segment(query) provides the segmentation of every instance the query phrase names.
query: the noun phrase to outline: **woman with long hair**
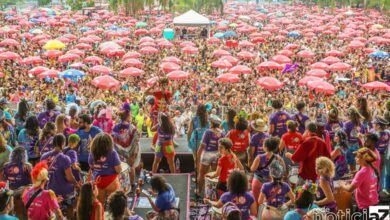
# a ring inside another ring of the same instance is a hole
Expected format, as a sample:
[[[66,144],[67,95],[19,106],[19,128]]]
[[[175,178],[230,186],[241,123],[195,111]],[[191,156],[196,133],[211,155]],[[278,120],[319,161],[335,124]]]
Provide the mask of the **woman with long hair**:
[[[128,206],[128,202],[126,194],[122,191],[116,191],[109,196],[108,201],[108,209],[110,216],[113,220],[143,220],[143,218],[142,218],[137,215],[133,215],[131,211],[129,210]]]
[[[326,124],[325,125],[325,131],[326,129],[329,133],[331,140],[334,140],[335,134],[335,133],[343,127],[343,124],[339,117],[339,111],[337,107],[332,104],[331,107],[331,108],[328,113],[328,119]]]
[[[248,150],[250,140],[248,128],[248,122],[245,118],[238,116],[238,118],[236,118],[235,128],[229,131],[226,135],[226,137],[232,140],[233,145],[232,149],[233,151],[237,156],[241,163],[246,165],[248,161],[248,157],[247,148]]]
[[[170,173],[175,173],[175,166],[174,159],[176,154],[175,152],[173,139],[175,131],[174,126],[169,116],[165,113],[159,113],[158,119],[158,123],[152,130],[157,132],[157,141],[155,149],[155,155],[153,163],[152,172],[156,174],[159,165],[163,157],[165,157],[169,166]]]
[[[3,171],[3,167],[5,163],[9,161],[9,155],[11,154],[12,150],[12,149],[8,144],[7,146],[7,141],[1,133],[0,134],[0,173]]]
[[[24,125],[27,119],[27,117],[31,115],[30,108],[30,107],[26,99],[22,99],[18,104],[18,108],[16,113],[14,117],[15,121],[15,127],[17,136],[24,127]]]
[[[287,127],[286,123],[290,118],[290,117],[287,112],[286,112],[282,110],[283,104],[280,100],[277,99],[272,101],[272,107],[274,111],[269,118],[269,123],[270,125],[269,132],[272,136],[276,136],[280,137],[285,133],[287,132]]]
[[[364,147],[353,153],[356,155],[356,162],[361,168],[355,175],[351,183],[341,182],[340,185],[342,189],[350,192],[354,191],[355,199],[357,206],[356,212],[365,213],[370,206],[378,205],[379,200],[379,196],[378,192],[380,182],[379,171],[375,168],[373,164],[377,159],[376,154],[369,149]]]
[[[236,117],[237,113],[235,110],[231,109],[229,109],[226,114],[225,118],[222,123],[222,127],[225,133],[228,133],[230,130],[235,128],[235,124],[234,119]]]
[[[90,145],[91,149],[89,156],[88,162],[91,169],[93,179],[97,185],[98,191],[98,200],[103,204],[111,193],[112,193],[119,189],[120,187],[119,181],[117,176],[122,172],[121,162],[118,154],[114,148],[114,143],[110,135],[106,133],[98,133],[92,141]]]
[[[21,146],[25,148],[27,152],[29,162],[33,164],[34,165],[38,160],[39,162],[39,131],[40,133],[38,117],[34,116],[29,116],[26,120],[25,127],[19,132],[18,139],[19,146]]]
[[[204,199],[204,203],[211,205],[217,208],[222,208],[225,203],[231,202],[235,204],[241,211],[241,217],[243,220],[247,220],[251,219],[251,216],[257,216],[257,206],[253,196],[250,192],[247,192],[248,188],[248,180],[244,172],[238,171],[234,171],[230,174],[227,185],[228,187],[228,192],[224,193],[218,201],[212,201],[206,198]]]
[[[364,97],[360,97],[357,99],[357,103],[356,103],[358,111],[362,117],[363,119],[362,123],[364,131],[364,134],[368,132],[370,127],[371,127],[372,116],[372,112],[369,110],[368,106],[368,102],[366,98]]]
[[[345,123],[343,129],[346,134],[347,134],[349,146],[347,153],[347,162],[349,166],[351,172],[354,172],[356,169],[356,162],[354,157],[353,154],[354,151],[358,150],[361,145],[359,138],[359,136],[361,136],[364,131],[364,129],[361,121],[362,117],[356,108],[352,107],[348,109],[347,115],[349,120]]]
[[[296,194],[295,198],[295,209],[291,210],[284,216],[284,220],[290,220],[303,219],[310,210],[318,208],[319,207],[315,204],[314,204],[316,192],[317,190],[317,185],[312,183],[309,181],[302,186],[297,187],[295,190]]]
[[[80,194],[77,207],[77,218],[81,220],[81,219],[86,220],[100,220],[104,219],[104,209],[102,205],[97,198],[98,192],[96,185],[92,183],[86,183],[81,186]]]
[[[49,122],[47,123],[46,123],[44,127],[41,131],[39,137],[39,154],[40,156],[47,152],[51,151],[53,147],[53,138],[56,133],[56,128],[54,124],[55,123]]]
[[[72,134],[76,132],[77,131],[71,128],[70,127],[70,117],[65,115],[66,114],[62,114],[58,115],[55,121],[56,133],[57,134],[61,133],[62,134],[66,137],[66,139]]]
[[[198,166],[197,155],[197,151],[204,133],[209,128],[208,115],[206,108],[206,106],[202,104],[200,104],[197,109],[196,114],[192,119],[189,125],[189,127],[187,133],[188,146],[189,146],[192,152],[194,161],[195,161],[195,168],[196,170]]]
[[[336,214],[337,212],[337,208],[336,201],[334,195],[334,191],[333,178],[335,174],[335,166],[330,158],[324,157],[320,157],[316,159],[316,172],[319,178],[317,179],[316,184],[318,185],[316,201],[313,202],[319,206],[319,207],[323,207],[327,209],[327,211]]]
[[[136,127],[131,123],[131,114],[130,107],[127,102],[122,106],[122,110],[119,112],[120,122],[114,126],[112,135],[115,145],[117,152],[130,167],[129,172],[132,189],[134,189],[135,183],[135,169],[139,166],[141,159],[141,151],[139,143],[140,133],[143,131],[138,131]]]
[[[261,192],[258,201],[259,206],[264,204],[262,214],[262,219],[267,220],[276,219],[280,219],[287,213],[289,205],[294,202],[295,196],[290,187],[288,183],[282,181],[285,171],[283,164],[278,161],[273,161],[269,166],[269,170],[271,181],[267,182],[262,185]],[[286,197],[290,198],[286,201]]]
[[[209,118],[211,126],[204,134],[202,140],[197,153],[197,158],[200,159],[199,163],[198,185],[198,189],[196,189],[196,195],[200,196],[204,189],[204,179],[211,166],[213,166],[215,171],[215,166],[218,160],[218,140],[224,137],[223,131],[219,128],[221,123],[221,119],[216,116],[212,116]]]
[[[335,164],[335,173],[334,180],[338,180],[343,177],[343,176],[349,172],[347,161],[348,142],[346,133],[344,131],[340,130],[335,133],[334,138],[334,142],[335,144],[333,148],[334,149],[331,153],[331,158]]]

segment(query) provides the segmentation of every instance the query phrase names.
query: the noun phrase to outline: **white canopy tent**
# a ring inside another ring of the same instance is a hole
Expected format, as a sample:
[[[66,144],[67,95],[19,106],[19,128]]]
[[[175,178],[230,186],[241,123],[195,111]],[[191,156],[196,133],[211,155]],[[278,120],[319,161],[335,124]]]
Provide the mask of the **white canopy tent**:
[[[183,26],[205,26],[210,25],[210,20],[206,17],[192,10],[190,10],[185,13],[173,19],[173,23],[174,25]]]

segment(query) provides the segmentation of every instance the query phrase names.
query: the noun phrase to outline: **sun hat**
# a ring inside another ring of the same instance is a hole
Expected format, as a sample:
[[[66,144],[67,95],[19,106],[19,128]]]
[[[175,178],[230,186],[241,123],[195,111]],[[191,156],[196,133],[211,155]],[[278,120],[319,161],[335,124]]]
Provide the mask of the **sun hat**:
[[[266,122],[262,119],[258,119],[256,120],[251,122],[251,126],[253,130],[257,131],[262,132],[266,131],[268,128]]]
[[[374,152],[369,149],[365,147],[364,147],[352,153],[357,157],[362,157],[366,162],[371,163],[376,161],[377,159],[377,158]]]
[[[382,117],[378,116],[375,116],[375,117],[372,123],[375,124],[384,125],[388,125],[389,123],[387,120]]]
[[[219,117],[215,115],[211,115],[209,118],[210,121],[215,124],[221,124],[222,122],[222,121]]]

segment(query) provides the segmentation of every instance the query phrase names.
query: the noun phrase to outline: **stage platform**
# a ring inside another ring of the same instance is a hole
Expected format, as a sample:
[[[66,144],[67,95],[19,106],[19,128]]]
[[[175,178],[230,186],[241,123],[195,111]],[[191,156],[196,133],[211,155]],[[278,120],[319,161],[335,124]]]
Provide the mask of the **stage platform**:
[[[175,160],[178,158],[180,162],[180,171],[183,173],[189,173],[194,171],[194,163],[192,153],[189,149],[188,147],[187,140],[186,138],[178,138],[174,140],[177,145],[175,148],[176,156]],[[152,139],[150,138],[141,138],[140,141],[141,152],[141,157],[144,164],[144,168],[151,171],[154,158],[154,152],[152,148],[151,149],[152,143]],[[166,162],[165,157],[160,164],[159,169],[159,171],[168,172],[168,166]]]

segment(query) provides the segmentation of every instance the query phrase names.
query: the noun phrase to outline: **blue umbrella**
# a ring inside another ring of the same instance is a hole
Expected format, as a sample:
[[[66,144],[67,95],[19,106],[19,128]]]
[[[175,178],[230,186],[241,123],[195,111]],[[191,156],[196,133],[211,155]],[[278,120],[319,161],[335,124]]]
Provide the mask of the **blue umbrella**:
[[[226,25],[230,23],[228,22],[230,21],[224,20],[219,23],[221,24],[226,24]]]
[[[109,30],[114,30],[115,31],[119,29],[119,27],[115,25],[113,25],[109,27]]]
[[[88,27],[81,27],[80,30],[82,32],[86,32],[90,30],[92,30]]]
[[[213,25],[217,24],[217,22],[215,21],[210,21],[210,24]]]
[[[83,72],[79,70],[75,69],[70,69],[63,71],[63,72],[59,74],[64,78],[75,78],[84,77],[86,74]]]
[[[289,32],[287,35],[290,37],[299,37],[300,35],[300,33],[295,31],[291,31],[293,32]]]
[[[375,51],[368,55],[371,57],[378,58],[387,58],[389,57],[389,53],[382,51],[378,50],[380,51]]]
[[[237,35],[236,32],[232,31],[228,31],[224,33],[224,37],[233,37]]]
[[[224,36],[224,34],[220,32],[216,33],[213,35],[213,37],[218,38],[223,38]]]

